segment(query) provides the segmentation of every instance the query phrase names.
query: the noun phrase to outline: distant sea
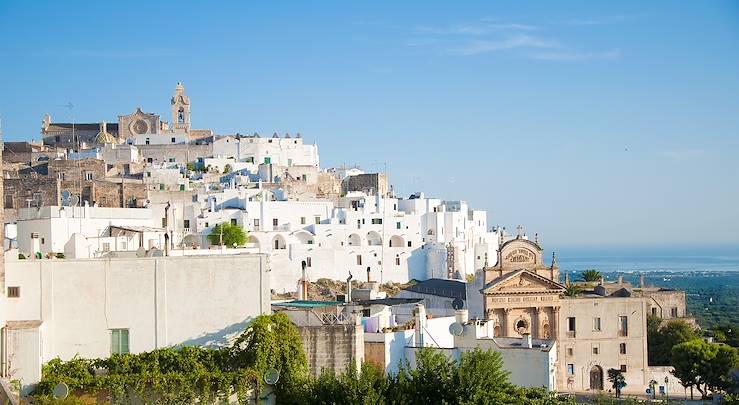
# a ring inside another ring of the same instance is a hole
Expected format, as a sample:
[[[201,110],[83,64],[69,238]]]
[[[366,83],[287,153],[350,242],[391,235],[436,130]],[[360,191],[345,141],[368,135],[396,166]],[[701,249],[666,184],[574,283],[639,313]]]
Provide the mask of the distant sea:
[[[561,273],[568,272],[581,272],[587,269],[595,269],[603,273],[637,273],[660,272],[679,273],[686,272],[739,272],[739,252],[732,249],[721,249],[723,250],[686,252],[682,250],[667,250],[650,252],[646,251],[636,252],[618,252],[614,251],[606,252],[580,251],[574,250],[570,251],[564,250],[557,258]]]

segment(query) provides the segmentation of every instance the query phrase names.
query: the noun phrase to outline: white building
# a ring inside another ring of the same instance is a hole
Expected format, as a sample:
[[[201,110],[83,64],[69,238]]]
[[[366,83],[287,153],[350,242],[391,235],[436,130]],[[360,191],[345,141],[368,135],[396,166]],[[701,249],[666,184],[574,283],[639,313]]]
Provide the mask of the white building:
[[[4,311],[0,326],[3,344],[0,371],[10,380],[20,380],[26,393],[40,378],[42,365],[54,358],[68,360],[76,356],[87,358],[107,357],[114,353],[136,353],[180,345],[207,346],[229,344],[231,339],[243,331],[254,317],[270,311],[270,294],[267,257],[263,255],[244,255],[69,260],[17,260],[17,252],[6,253],[5,283],[11,294],[1,298]]]
[[[413,327],[408,329],[400,328],[388,329],[382,322],[393,318],[381,313],[365,320],[365,325],[378,326],[378,331],[365,329],[365,360],[377,364],[390,374],[395,374],[403,363],[407,361],[414,367],[418,350],[425,347],[431,347],[439,350],[450,358],[458,360],[462,353],[476,349],[496,351],[501,355],[504,369],[510,373],[509,378],[510,382],[516,385],[526,387],[544,387],[553,392],[556,388],[556,376],[557,348],[554,340],[533,340],[529,334],[521,339],[513,338],[493,338],[491,324],[479,320],[468,321],[466,310],[457,311],[455,316],[435,318],[428,318],[423,304],[416,304]],[[451,334],[454,327],[458,328],[458,334]]]
[[[257,164],[270,164],[282,166],[320,166],[319,160],[318,149],[316,145],[305,145],[299,133],[294,138],[287,134],[281,139],[276,133],[270,138],[263,138],[258,135],[250,136],[226,136],[216,139],[213,143],[213,157],[226,157],[235,159],[236,161]]]

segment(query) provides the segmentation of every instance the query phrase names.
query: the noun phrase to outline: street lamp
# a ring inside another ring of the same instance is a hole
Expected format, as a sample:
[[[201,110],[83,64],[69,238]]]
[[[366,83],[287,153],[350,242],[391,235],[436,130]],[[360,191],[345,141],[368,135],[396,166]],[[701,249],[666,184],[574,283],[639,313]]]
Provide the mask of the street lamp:
[[[664,383],[665,381],[665,387],[666,403],[669,403],[669,399],[668,384],[669,380],[668,376],[665,376]]]

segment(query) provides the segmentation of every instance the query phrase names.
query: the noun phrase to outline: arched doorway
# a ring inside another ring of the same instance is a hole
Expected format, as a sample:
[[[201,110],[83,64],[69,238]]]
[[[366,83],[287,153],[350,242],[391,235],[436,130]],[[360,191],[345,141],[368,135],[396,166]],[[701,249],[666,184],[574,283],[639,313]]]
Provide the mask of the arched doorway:
[[[603,371],[600,366],[594,365],[590,372],[590,390],[603,390]]]
[[[501,326],[496,324],[493,329],[493,337],[500,337],[501,333]]]
[[[544,323],[542,327],[542,338],[545,339],[550,339],[550,328],[548,323]]]

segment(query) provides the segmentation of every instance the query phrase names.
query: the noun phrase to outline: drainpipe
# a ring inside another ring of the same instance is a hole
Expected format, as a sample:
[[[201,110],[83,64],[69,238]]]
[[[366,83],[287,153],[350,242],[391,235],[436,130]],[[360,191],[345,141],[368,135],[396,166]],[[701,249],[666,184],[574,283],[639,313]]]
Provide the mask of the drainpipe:
[[[346,280],[346,293],[345,302],[350,302],[351,300],[352,287],[351,282],[353,278],[353,275],[349,271],[349,276]]]

